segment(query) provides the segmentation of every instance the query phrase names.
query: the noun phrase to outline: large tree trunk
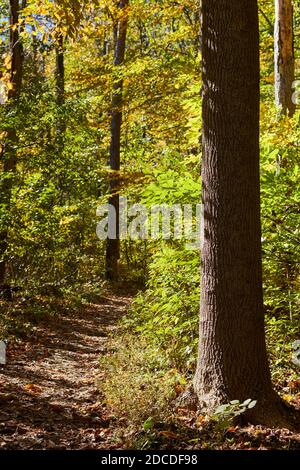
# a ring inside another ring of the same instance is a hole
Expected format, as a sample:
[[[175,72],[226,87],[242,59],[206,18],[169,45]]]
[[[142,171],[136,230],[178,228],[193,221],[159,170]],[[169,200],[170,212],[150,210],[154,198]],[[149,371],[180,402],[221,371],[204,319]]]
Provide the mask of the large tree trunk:
[[[257,0],[202,0],[203,111],[203,138],[202,191],[204,235],[202,253],[200,333],[199,357],[194,383],[194,387],[202,406],[210,410],[233,399],[242,400],[250,398],[258,401],[252,413],[251,421],[279,423],[281,416],[277,409],[282,405],[272,389],[265,342],[262,283],[259,170],[259,37]]]
[[[10,47],[11,61],[10,82],[11,86],[8,92],[8,101],[6,105],[9,112],[13,112],[17,104],[21,89],[22,77],[23,55],[23,49],[20,37],[18,24],[19,18],[19,0],[10,0]],[[9,209],[12,187],[12,178],[16,168],[16,151],[17,137],[16,130],[13,126],[8,129],[5,137],[5,141],[2,154],[2,180],[0,184],[0,197],[1,201],[7,212]],[[1,231],[0,236],[0,285],[4,283],[6,272],[6,262],[5,257],[8,245],[8,230],[5,226]],[[23,1],[23,7],[26,5]]]
[[[106,278],[109,280],[117,280],[118,276],[118,260],[120,256],[119,223],[119,182],[118,173],[120,169],[120,154],[121,138],[122,116],[122,101],[123,79],[118,79],[114,85],[112,100],[111,134],[110,149],[110,157],[109,162],[111,171],[110,182],[110,194],[109,203],[115,208],[116,214],[116,238],[107,238],[106,253]],[[121,0],[118,5],[120,10],[120,17],[117,28],[115,32],[115,43],[114,66],[117,67],[123,64],[125,55],[128,13],[129,0]]]
[[[293,82],[295,78],[294,40],[293,33],[293,7],[292,0],[275,0],[275,17],[274,40],[274,52],[275,74],[275,100],[281,114],[288,114],[291,116],[294,114],[296,107],[292,100],[293,90]]]

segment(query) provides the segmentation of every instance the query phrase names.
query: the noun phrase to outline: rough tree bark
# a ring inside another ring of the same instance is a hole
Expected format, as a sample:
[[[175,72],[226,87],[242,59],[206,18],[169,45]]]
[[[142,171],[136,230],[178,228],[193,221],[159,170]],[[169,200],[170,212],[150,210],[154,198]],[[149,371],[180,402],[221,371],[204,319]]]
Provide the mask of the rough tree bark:
[[[281,114],[288,114],[292,117],[295,112],[296,106],[292,101],[293,89],[293,82],[295,78],[294,37],[293,32],[293,7],[292,0],[275,0],[275,16],[274,39],[274,53],[275,75],[275,98],[276,104],[279,109]]]
[[[259,164],[259,40],[257,0],[202,0],[203,111],[203,139],[202,190],[204,237],[202,250],[200,328],[199,358],[194,383],[200,406],[210,410],[233,399],[244,400],[250,398],[258,401],[249,418],[254,422],[279,425],[282,421],[283,406],[272,389],[265,342],[262,281],[260,207]]]
[[[120,156],[121,138],[122,116],[122,100],[123,82],[122,78],[115,82],[113,91],[112,100],[111,134],[109,163],[112,173],[110,177],[110,194],[109,203],[115,208],[116,214],[116,238],[107,238],[106,253],[106,279],[111,280],[118,280],[118,262],[120,255],[119,224],[119,182],[118,173],[120,169]],[[115,34],[114,66],[119,67],[124,63],[127,29],[129,0],[121,0],[118,4],[120,12],[120,16]]]
[[[18,26],[20,6],[18,0],[10,0],[9,6],[10,8],[10,32],[9,45],[11,58],[10,81],[10,87],[8,93],[7,107],[8,112],[12,112],[16,106],[20,95],[22,80],[23,58],[23,50],[22,43],[20,39],[20,31]],[[5,141],[1,157],[2,161],[2,180],[0,184],[0,196],[1,202],[7,210],[9,209],[12,187],[12,176],[16,169],[16,152],[17,136],[16,129],[12,126],[6,131]],[[0,231],[0,285],[4,284],[6,273],[6,263],[5,256],[8,245],[8,233],[7,226]],[[23,0],[22,9],[26,5]]]

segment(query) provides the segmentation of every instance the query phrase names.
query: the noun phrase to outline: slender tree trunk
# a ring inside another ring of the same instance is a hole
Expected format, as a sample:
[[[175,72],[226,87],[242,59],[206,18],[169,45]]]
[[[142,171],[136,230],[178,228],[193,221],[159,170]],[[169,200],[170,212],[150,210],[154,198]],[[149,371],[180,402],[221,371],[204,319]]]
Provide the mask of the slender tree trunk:
[[[293,82],[295,79],[294,36],[293,38],[293,7],[292,0],[275,0],[275,17],[274,40],[274,52],[275,74],[275,100],[281,114],[289,114],[291,117],[295,112],[296,107],[292,100],[293,90]]]
[[[111,134],[110,149],[110,157],[109,162],[112,173],[110,177],[110,194],[109,203],[115,208],[116,214],[116,237],[113,239],[108,238],[106,248],[106,278],[109,280],[117,280],[118,276],[118,261],[120,254],[119,225],[119,182],[118,173],[120,169],[120,154],[121,138],[122,116],[122,102],[123,80],[119,78],[114,85],[112,100]],[[120,18],[118,22],[117,30],[115,36],[114,66],[119,67],[124,63],[126,41],[128,14],[128,10],[129,0],[121,0],[118,5],[120,10]]]
[[[200,328],[199,356],[194,385],[201,406],[210,410],[233,399],[244,400],[250,398],[258,401],[252,413],[251,420],[260,422],[273,423],[280,421],[279,400],[272,389],[265,342],[262,283],[260,205],[259,168],[259,37],[257,0],[202,0],[203,113],[203,140],[202,189],[204,237],[202,250]]]
[[[10,45],[11,63],[10,82],[11,86],[8,92],[8,100],[6,105],[9,112],[14,111],[18,101],[21,89],[23,61],[23,48],[20,39],[20,33],[18,25],[20,8],[19,4],[19,0],[10,0]],[[7,131],[2,156],[2,181],[0,185],[0,199],[7,212],[9,209],[12,187],[12,177],[16,169],[16,152],[17,136],[16,129],[12,126]],[[6,263],[5,256],[8,245],[8,230],[5,226],[0,233],[0,285],[4,283],[6,272]],[[23,7],[26,5],[23,3]]]
[[[61,157],[64,151],[65,145],[66,124],[64,104],[65,106],[65,75],[64,40],[63,34],[59,31],[56,36],[55,52],[56,56],[55,78],[56,98],[57,110],[56,133],[55,141],[54,143],[56,152],[58,157]],[[67,196],[64,191],[63,178],[59,172],[57,177],[57,181],[59,192],[59,197],[57,202],[61,204],[65,202]]]
[[[63,106],[65,103],[65,78],[64,55],[64,41],[62,33],[58,33],[57,37],[56,52],[56,69],[55,73],[56,87],[56,98],[58,109],[59,115],[57,125],[57,139],[58,151],[60,154],[63,150],[64,146],[65,124],[65,120],[62,114],[63,110]]]

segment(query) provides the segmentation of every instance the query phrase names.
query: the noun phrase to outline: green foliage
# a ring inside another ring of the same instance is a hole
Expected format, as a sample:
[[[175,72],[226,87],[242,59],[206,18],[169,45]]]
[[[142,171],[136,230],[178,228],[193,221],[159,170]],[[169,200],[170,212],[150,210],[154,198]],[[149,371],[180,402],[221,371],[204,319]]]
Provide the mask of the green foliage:
[[[297,379],[299,372],[292,363],[292,345],[295,339],[300,337],[299,321],[297,319],[291,322],[289,315],[274,316],[268,315],[266,318],[266,329],[268,345],[269,355],[271,363],[271,370],[273,379],[277,382],[285,382],[289,378]]]
[[[50,297],[46,296],[42,299],[41,297],[33,297],[31,291],[29,295],[25,292],[23,296],[13,303],[5,303],[0,300],[0,309],[1,313],[0,318],[0,336],[3,338],[23,338],[35,336],[37,325],[41,322],[46,321],[51,317],[55,316],[62,313],[71,306],[65,302],[52,296]]]
[[[1,180],[13,178],[13,190],[10,204],[0,204],[0,228],[9,227],[9,248],[5,255],[8,266],[8,282],[32,290],[33,296],[50,285],[62,290],[92,281],[100,284],[104,270],[104,244],[97,239],[95,211],[97,205],[107,200],[108,184],[107,160],[110,135],[110,112],[112,88],[116,73],[112,65],[114,22],[118,14],[115,3],[109,0],[95,4],[84,2],[85,15],[76,3],[75,8],[70,10],[70,2],[45,2],[30,0],[21,17],[25,27],[21,34],[24,48],[24,65],[21,97],[17,105],[0,107],[0,133],[4,139],[6,130],[13,127],[17,135],[16,155],[17,165],[15,176],[1,173]],[[124,108],[122,142],[122,166],[125,179],[122,191],[130,194],[134,203],[149,197],[140,193],[144,177],[150,180],[149,191],[155,190],[156,179],[165,192],[158,196],[162,199],[169,191],[168,183],[173,179],[174,185],[173,195],[179,200],[192,194],[196,200],[199,169],[189,177],[189,169],[198,166],[200,123],[199,42],[198,34],[199,20],[194,2],[185,0],[182,5],[153,2],[151,12],[144,1],[131,1],[126,62],[121,71],[124,82]],[[122,245],[120,274],[135,281],[146,278],[149,251],[126,241]],[[59,106],[57,101],[55,79],[57,30],[64,35],[65,103]],[[4,55],[0,64],[6,82],[9,72],[7,5],[0,5],[6,13],[2,19]],[[63,146],[60,141],[59,125],[64,122]],[[175,165],[172,173],[170,167],[173,161]],[[142,176],[136,181],[136,173]],[[183,154],[185,163],[180,164]]]
[[[299,207],[300,194],[299,183],[298,142],[300,137],[299,128],[299,114],[292,120],[287,118],[282,120],[280,128],[278,128],[278,122],[270,116],[268,126],[262,138],[262,205],[264,272],[265,293],[266,305],[273,314],[289,313],[291,320],[299,315],[300,309],[300,297],[299,293],[300,279],[300,248]]]
[[[201,149],[201,89],[198,3],[191,0],[179,2],[153,1],[133,0],[130,7],[126,61],[117,74],[113,66],[114,27],[118,13],[114,1],[82,2],[67,0],[60,2],[29,0],[27,10],[22,15],[25,27],[22,33],[25,59],[21,97],[18,103],[0,106],[0,134],[4,143],[7,130],[13,128],[17,136],[15,148],[17,165],[15,174],[0,173],[0,189],[11,183],[13,192],[0,199],[0,231],[8,228],[9,246],[5,256],[8,267],[8,282],[23,289],[12,306],[1,303],[1,312],[8,312],[2,319],[11,331],[19,331],[22,323],[47,317],[51,308],[67,299],[76,302],[91,302],[97,299],[102,287],[105,258],[104,244],[96,238],[96,206],[107,201],[111,105],[111,95],[116,78],[123,78],[124,93],[121,144],[121,193],[129,196],[130,202],[141,202],[149,206],[156,204],[198,204],[201,199],[200,163]],[[261,165],[264,287],[268,343],[274,378],[280,382],[291,367],[291,343],[299,337],[300,278],[299,179],[299,110],[293,118],[279,118],[273,104],[273,40],[270,25],[274,18],[274,1],[260,0],[261,82]],[[157,393],[159,381],[169,367],[177,367],[192,374],[196,358],[200,286],[199,253],[188,249],[184,242],[159,240],[147,242],[125,240],[121,245],[121,278],[145,283],[146,287],[136,298],[126,324],[134,333],[134,338],[149,356],[141,355],[156,377],[155,385],[149,385],[149,396],[140,394],[145,403],[138,419],[150,431],[159,411],[151,404]],[[144,371],[132,384],[134,369],[142,367],[138,361],[138,348],[132,351],[135,363],[120,344],[121,351],[109,377],[107,395],[118,393],[114,400],[119,411],[133,417],[137,407],[122,404],[123,388],[117,380],[117,366],[126,378],[128,397],[132,386],[139,394],[139,387],[153,378]],[[64,34],[65,103],[58,107],[55,85],[56,35],[58,30]],[[7,2],[0,1],[3,54],[0,60],[0,68],[5,81],[9,73]],[[61,121],[65,129],[61,143],[59,129]],[[299,49],[299,35],[295,34],[296,53]],[[155,365],[152,369],[150,358],[155,350]],[[133,347],[128,339],[125,344],[129,352]],[[299,8],[295,8],[295,19],[299,18]],[[166,363],[159,363],[160,354]]]
[[[246,412],[251,409],[255,407],[257,401],[249,399],[247,399],[242,403],[238,400],[233,400],[226,404],[221,405],[217,407],[213,414],[211,415],[211,419],[215,422],[219,430],[225,431],[228,428],[234,423],[235,419],[239,417]]]
[[[157,170],[153,172],[154,181],[147,185],[142,193],[141,198],[143,203],[150,206],[155,204],[162,205],[162,204],[171,205],[178,203],[183,204],[198,204],[201,196],[201,186],[199,180],[199,169],[194,167],[199,166],[199,158],[189,158],[190,165],[188,165],[186,161],[177,170],[169,169]],[[181,156],[177,154],[177,165],[179,164],[178,160],[180,160]],[[194,166],[190,164],[194,162]]]
[[[177,245],[171,246],[166,245],[155,253],[149,266],[149,278],[146,291],[135,298],[130,316],[126,321],[127,325],[132,326],[152,343],[159,345],[167,351],[169,356],[174,363],[189,368],[194,365],[196,356],[198,325],[199,291],[199,257],[198,253]]]

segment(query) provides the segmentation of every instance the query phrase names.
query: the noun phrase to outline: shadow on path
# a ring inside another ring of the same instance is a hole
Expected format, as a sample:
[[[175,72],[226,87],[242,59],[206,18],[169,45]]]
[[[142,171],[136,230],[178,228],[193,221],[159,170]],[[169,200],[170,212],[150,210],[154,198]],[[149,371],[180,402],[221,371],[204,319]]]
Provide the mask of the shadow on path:
[[[22,344],[19,351],[11,356],[8,348],[8,364],[0,370],[0,449],[22,450],[31,449],[95,449],[108,448],[107,437],[109,430],[109,418],[101,402],[100,392],[95,384],[99,362],[99,355],[105,353],[107,335],[117,328],[117,321],[126,313],[131,298],[110,295],[97,304],[88,306],[82,311],[74,311],[52,319],[45,325],[36,327],[35,339]]]

